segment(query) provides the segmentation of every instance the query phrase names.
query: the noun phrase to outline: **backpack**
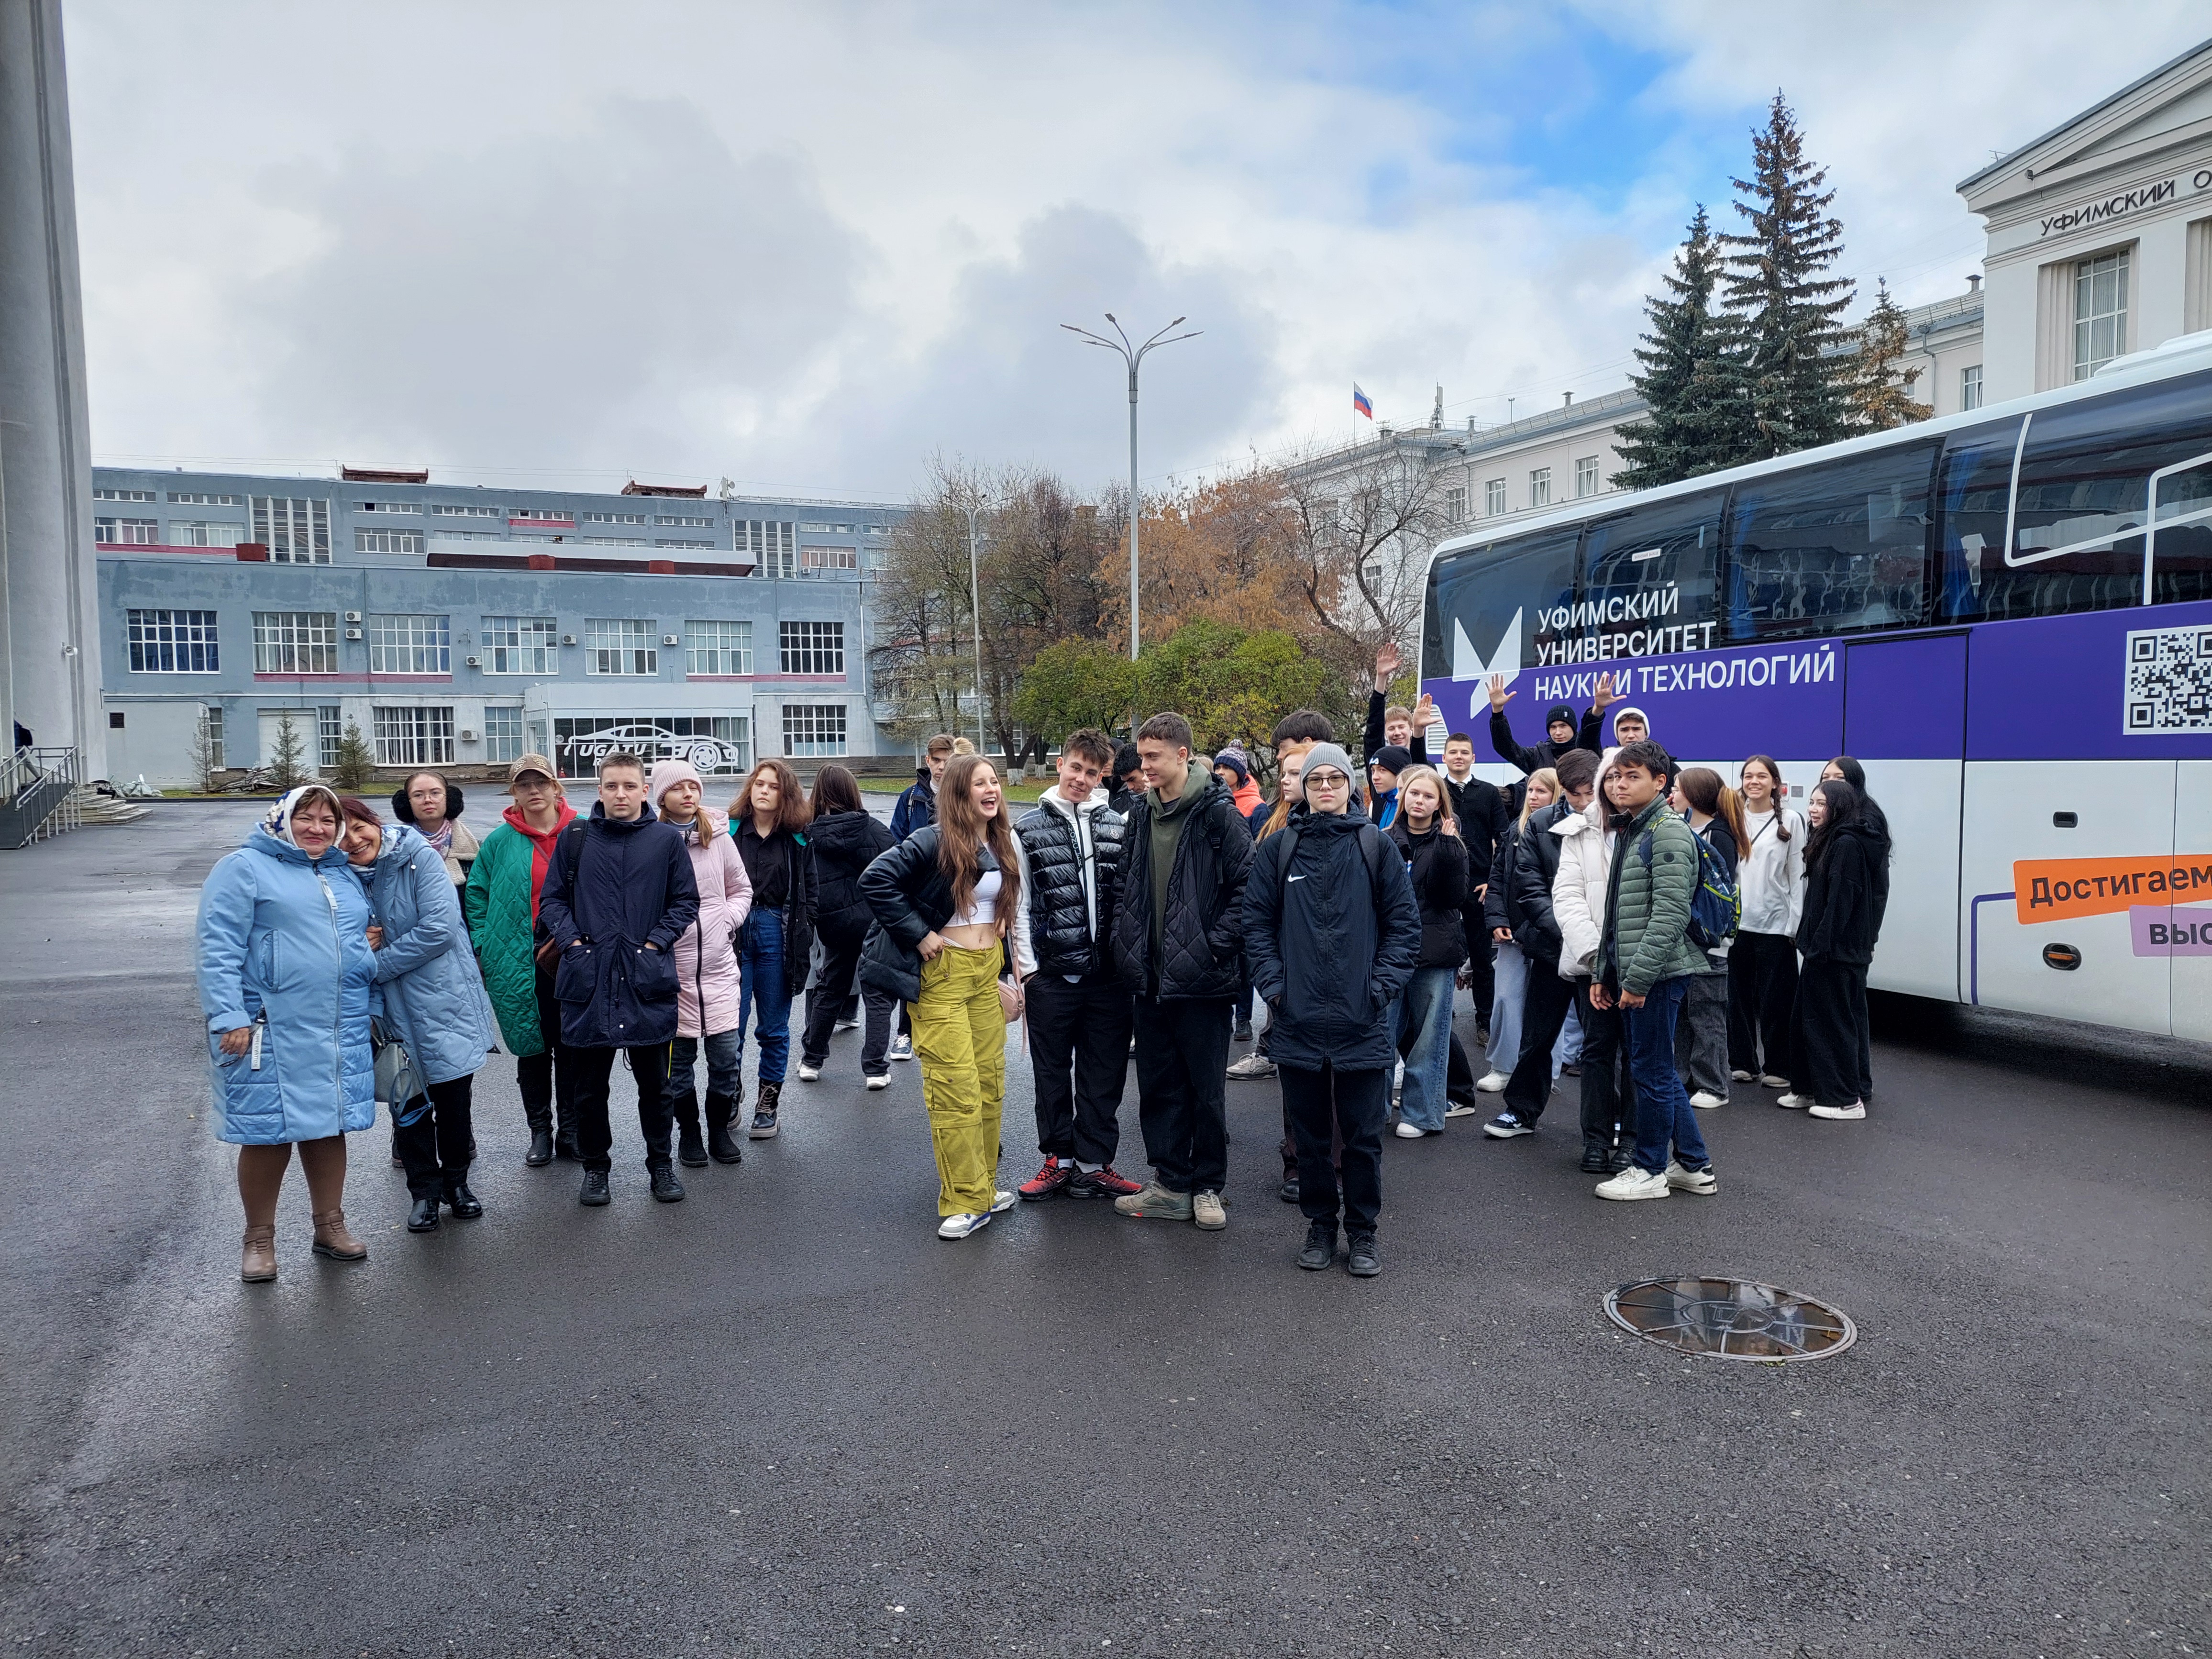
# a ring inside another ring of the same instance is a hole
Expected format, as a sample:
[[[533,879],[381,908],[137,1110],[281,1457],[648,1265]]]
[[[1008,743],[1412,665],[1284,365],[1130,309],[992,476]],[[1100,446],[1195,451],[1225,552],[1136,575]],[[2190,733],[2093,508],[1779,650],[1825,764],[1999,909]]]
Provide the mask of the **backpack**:
[[[1737,931],[1741,915],[1741,899],[1738,885],[1705,835],[1693,831],[1699,854],[1698,877],[1686,930],[1691,943],[1708,951],[1722,948]]]
[[[559,862],[573,902],[585,833],[589,822],[580,813],[563,827],[557,837],[553,858]],[[552,939],[541,915],[533,921],[533,960],[539,968],[548,966],[559,957],[560,942]]]
[[[1385,855],[1395,856],[1395,848],[1386,849],[1387,837],[1370,823],[1363,823],[1358,833],[1370,876],[1370,889],[1379,896],[1379,888],[1384,884]],[[1285,890],[1300,832],[1293,823],[1279,832],[1285,842],[1285,850],[1281,866]]]

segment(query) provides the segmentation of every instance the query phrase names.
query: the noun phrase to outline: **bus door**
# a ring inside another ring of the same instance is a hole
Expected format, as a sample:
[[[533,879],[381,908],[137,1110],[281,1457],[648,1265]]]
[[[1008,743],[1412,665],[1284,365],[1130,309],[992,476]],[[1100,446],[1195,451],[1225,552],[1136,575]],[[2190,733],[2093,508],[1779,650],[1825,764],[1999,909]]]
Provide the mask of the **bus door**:
[[[1851,642],[1846,647],[1843,748],[1864,765],[1869,793],[1887,817],[1893,842],[1891,890],[1869,983],[1879,988],[1950,1000],[1962,997],[1956,894],[1959,885],[1967,640],[1963,629],[1956,634]]]

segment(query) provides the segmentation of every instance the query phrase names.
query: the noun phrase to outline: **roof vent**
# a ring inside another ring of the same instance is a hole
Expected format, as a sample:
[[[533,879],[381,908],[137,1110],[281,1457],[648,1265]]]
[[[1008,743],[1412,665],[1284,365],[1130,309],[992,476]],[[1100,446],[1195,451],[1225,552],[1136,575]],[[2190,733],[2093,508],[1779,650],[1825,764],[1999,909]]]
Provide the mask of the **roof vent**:
[[[1574,394],[1570,391],[1563,394],[1563,407],[1571,407],[1573,401]]]
[[[1969,295],[1979,295],[1983,278],[1980,273],[1972,273],[1966,277],[1967,288]]]

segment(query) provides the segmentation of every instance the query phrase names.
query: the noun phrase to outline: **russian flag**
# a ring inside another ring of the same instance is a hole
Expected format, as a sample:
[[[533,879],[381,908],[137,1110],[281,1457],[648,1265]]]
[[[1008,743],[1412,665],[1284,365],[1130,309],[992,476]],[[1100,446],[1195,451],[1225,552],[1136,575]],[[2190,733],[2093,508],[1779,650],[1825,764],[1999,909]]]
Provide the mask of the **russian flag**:
[[[1373,420],[1373,409],[1371,401],[1355,382],[1352,392],[1352,406],[1355,413]]]

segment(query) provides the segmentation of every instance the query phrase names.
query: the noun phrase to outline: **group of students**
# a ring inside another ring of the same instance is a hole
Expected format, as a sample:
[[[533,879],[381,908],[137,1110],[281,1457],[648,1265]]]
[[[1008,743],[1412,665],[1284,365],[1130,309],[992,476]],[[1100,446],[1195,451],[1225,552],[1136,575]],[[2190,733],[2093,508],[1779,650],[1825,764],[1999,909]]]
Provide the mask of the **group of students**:
[[[686,762],[605,755],[588,817],[576,813],[546,757],[514,762],[503,822],[477,844],[459,824],[459,789],[425,771],[394,792],[392,817],[317,783],[289,793],[209,877],[199,910],[199,969],[221,1139],[239,1144],[246,1279],[273,1279],[276,1200],[295,1144],[311,1188],[317,1254],[353,1261],[367,1253],[343,1222],[344,1139],[388,1104],[416,1233],[483,1213],[470,1188],[471,1080],[497,1040],[515,1057],[533,1167],[574,1159],[584,1205],[610,1202],[611,1078],[618,1053],[632,1073],[651,1196],[682,1200],[676,1167],[738,1163],[745,1033],[759,1049],[750,1139],[779,1133],[794,1001],[812,961],[798,1077],[821,1078],[834,1032],[861,1024],[864,1085],[886,1087],[890,1060],[918,1058],[939,1182],[938,1236],[965,1239],[1024,1199],[1107,1198],[1123,1216],[1226,1226],[1226,1079],[1280,1080],[1284,1196],[1309,1224],[1299,1266],[1377,1274],[1382,1146],[1396,1103],[1398,1137],[1437,1135],[1486,1088],[1504,1097],[1485,1131],[1502,1139],[1533,1133],[1563,1066],[1580,1066],[1584,1163],[1609,1199],[1717,1189],[1694,1115],[1754,1078],[1824,1117],[1863,1117],[1869,1077],[1864,981],[1887,890],[1887,832],[1853,762],[1840,757],[1798,817],[1769,757],[1747,761],[1741,795],[1708,769],[1678,769],[1636,709],[1614,711],[1615,747],[1597,750],[1610,685],[1588,715],[1555,708],[1545,744],[1518,746],[1494,682],[1492,744],[1527,775],[1505,791],[1474,776],[1473,742],[1454,732],[1437,770],[1422,746],[1431,708],[1386,705],[1395,653],[1383,653],[1358,765],[1317,711],[1294,710],[1271,733],[1279,787],[1265,800],[1243,750],[1198,757],[1181,714],[1155,714],[1122,745],[1086,729],[1063,744],[1055,784],[1018,821],[990,761],[941,736],[884,827],[866,811],[850,771],[825,764],[808,793],[785,761],[759,762],[724,816],[708,812],[702,777]],[[1033,1068],[1041,1168],[1015,1188],[998,1186],[1008,1026],[1020,1020]],[[1119,1102],[1133,1062],[1149,1180],[1118,1172]],[[1451,1026],[1456,988],[1472,988],[1492,1064],[1478,1080]],[[1254,1053],[1231,1065],[1257,995],[1266,1016]],[[1706,888],[1727,890],[1726,929],[1717,933]]]

